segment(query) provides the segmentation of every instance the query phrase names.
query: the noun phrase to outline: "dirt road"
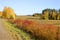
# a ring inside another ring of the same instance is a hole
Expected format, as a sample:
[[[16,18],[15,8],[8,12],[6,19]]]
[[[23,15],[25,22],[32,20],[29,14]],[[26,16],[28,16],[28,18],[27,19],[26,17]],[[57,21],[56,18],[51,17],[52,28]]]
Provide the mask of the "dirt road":
[[[9,36],[9,33],[5,30],[2,19],[0,19],[0,40],[13,40],[13,38]]]

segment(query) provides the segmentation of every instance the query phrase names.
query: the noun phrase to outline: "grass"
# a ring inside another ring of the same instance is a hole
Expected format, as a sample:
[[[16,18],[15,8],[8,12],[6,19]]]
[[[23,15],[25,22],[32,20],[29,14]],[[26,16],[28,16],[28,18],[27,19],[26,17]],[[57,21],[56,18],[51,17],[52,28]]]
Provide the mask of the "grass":
[[[32,36],[22,30],[17,28],[16,26],[7,21],[4,21],[4,23],[5,27],[10,34],[10,36],[14,38],[14,40],[22,40],[20,39],[25,40],[35,40],[35,39],[30,37]]]
[[[39,20],[40,18],[40,17],[28,16],[17,16],[16,19],[26,19],[33,20],[31,19],[35,20]]]

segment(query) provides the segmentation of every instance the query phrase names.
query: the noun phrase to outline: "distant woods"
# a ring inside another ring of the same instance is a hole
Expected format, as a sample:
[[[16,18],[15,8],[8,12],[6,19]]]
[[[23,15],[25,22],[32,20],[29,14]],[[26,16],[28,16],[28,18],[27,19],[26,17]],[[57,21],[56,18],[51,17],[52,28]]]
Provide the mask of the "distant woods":
[[[43,12],[41,13],[34,13],[33,16],[37,16],[41,18],[39,19],[50,20],[60,20],[60,8],[59,10],[53,9],[45,9],[41,11]]]

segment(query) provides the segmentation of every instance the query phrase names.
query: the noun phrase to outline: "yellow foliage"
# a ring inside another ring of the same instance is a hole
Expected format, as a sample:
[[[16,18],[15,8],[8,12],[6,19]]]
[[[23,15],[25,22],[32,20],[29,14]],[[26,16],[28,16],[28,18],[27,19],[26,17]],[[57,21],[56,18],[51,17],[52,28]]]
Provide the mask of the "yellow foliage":
[[[46,11],[44,13],[44,17],[47,21],[48,19],[48,13],[50,12]]]
[[[57,19],[60,20],[60,14],[58,14]]]
[[[0,18],[2,16],[2,12],[0,12]]]
[[[53,12],[52,15],[53,17],[57,15],[56,12]]]
[[[13,9],[9,7],[5,7],[3,11],[3,17],[6,18],[11,18],[15,20],[15,17],[16,15]]]

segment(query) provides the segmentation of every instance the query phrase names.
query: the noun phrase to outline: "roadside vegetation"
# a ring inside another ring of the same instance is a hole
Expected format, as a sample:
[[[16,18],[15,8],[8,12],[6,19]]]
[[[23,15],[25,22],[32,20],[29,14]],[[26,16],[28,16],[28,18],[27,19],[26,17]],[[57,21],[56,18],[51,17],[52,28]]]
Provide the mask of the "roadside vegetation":
[[[60,26],[56,26],[52,24],[43,24],[30,20],[26,20],[16,19],[14,22],[15,26],[16,24],[18,28],[22,29],[26,32],[30,34],[34,37],[37,39],[35,40],[60,40],[60,35],[59,37],[60,33],[60,29],[59,31],[60,27]]]
[[[35,39],[31,37],[31,35],[20,29],[16,27],[17,26],[8,21],[4,21],[4,23],[6,30],[11,34],[9,35],[15,39],[13,40],[35,40]]]

